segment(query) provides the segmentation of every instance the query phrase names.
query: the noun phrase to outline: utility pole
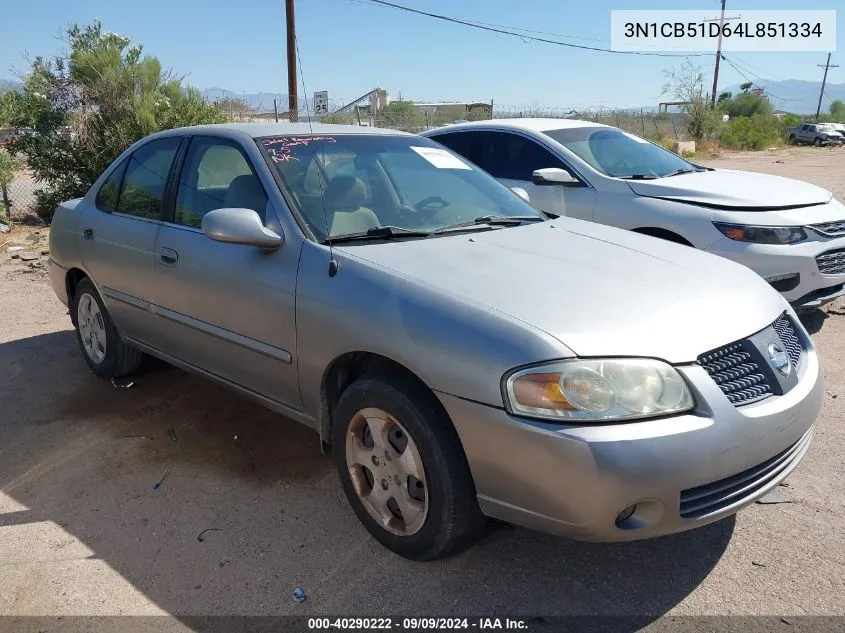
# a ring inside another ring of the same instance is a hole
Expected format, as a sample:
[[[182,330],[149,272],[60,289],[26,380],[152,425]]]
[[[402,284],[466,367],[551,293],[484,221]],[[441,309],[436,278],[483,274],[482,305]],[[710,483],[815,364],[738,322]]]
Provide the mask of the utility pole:
[[[822,65],[821,64],[817,65],[821,68],[824,68],[824,74],[817,109],[816,116],[816,120],[819,119],[826,81],[827,76],[829,68],[836,68],[839,66],[835,64],[833,65],[830,64],[831,54],[829,52],[826,64]]]
[[[713,82],[711,98],[711,108],[715,108],[717,95],[717,87],[720,64],[721,57],[722,37],[722,33],[725,17],[725,10],[726,0],[721,0],[721,12],[719,33],[716,56]]]
[[[296,61],[296,38],[295,29],[294,0],[286,0],[286,15],[287,49],[288,85],[289,103],[289,121],[294,122],[298,121],[298,107],[297,84]]]

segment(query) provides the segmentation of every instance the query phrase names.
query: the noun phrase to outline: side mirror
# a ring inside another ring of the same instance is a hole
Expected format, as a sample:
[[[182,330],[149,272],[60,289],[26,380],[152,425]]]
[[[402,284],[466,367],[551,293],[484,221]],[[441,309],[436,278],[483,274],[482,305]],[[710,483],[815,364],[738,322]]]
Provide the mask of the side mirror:
[[[240,208],[222,208],[211,211],[204,216],[201,223],[201,229],[206,236],[215,241],[226,243],[248,245],[270,250],[278,249],[283,244],[283,238],[273,231],[264,226],[258,213],[250,209]]]
[[[518,196],[526,202],[530,204],[530,198],[528,192],[524,189],[520,187],[512,187],[511,190]]]
[[[532,182],[536,185],[552,185],[575,186],[580,186],[581,182],[566,170],[561,168],[546,168],[537,170],[532,173]]]

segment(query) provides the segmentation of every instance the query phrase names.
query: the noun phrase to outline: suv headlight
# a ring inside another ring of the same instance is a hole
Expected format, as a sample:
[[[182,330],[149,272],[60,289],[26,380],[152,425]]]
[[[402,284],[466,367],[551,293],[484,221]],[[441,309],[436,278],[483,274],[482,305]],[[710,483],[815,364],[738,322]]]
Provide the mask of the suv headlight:
[[[808,238],[804,229],[800,227],[754,226],[713,222],[715,227],[728,238],[739,241],[767,244],[789,244],[802,241]]]
[[[506,376],[504,382],[505,403],[510,412],[522,416],[560,421],[587,422],[630,420],[677,413],[693,409],[694,400],[687,384],[675,368],[661,361],[650,359],[572,359],[518,370]]]

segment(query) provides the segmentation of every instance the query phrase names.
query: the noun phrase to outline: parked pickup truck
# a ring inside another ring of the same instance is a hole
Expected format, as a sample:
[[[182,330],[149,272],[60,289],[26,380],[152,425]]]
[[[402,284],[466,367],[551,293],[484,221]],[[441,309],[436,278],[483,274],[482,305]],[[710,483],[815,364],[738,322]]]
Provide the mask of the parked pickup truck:
[[[790,143],[811,143],[817,146],[825,144],[845,143],[845,137],[830,124],[805,124],[789,130],[788,137]]]

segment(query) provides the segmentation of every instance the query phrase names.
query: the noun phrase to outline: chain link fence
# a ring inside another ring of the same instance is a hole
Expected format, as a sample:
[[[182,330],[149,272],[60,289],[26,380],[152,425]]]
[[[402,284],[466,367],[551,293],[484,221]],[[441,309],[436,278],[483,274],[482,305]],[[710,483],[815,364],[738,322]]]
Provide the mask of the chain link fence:
[[[0,142],[0,222],[6,224],[12,221],[18,221],[34,213],[36,200],[35,195],[36,190],[40,188],[27,168],[26,164],[21,158],[11,156],[4,148],[5,143]]]
[[[492,103],[426,103],[415,101],[393,101],[386,107],[374,110],[364,98],[346,104],[335,100],[328,103],[329,114],[314,117],[312,100],[302,100],[298,120],[372,127],[390,128],[415,133],[458,122],[490,119],[531,118],[580,119],[617,127],[653,141],[667,144],[689,139],[687,115],[679,112],[659,113],[642,109],[620,109],[600,107],[526,106],[499,105]],[[235,122],[288,121],[286,96],[267,93],[249,96],[251,104],[234,100],[217,101],[230,121]]]

